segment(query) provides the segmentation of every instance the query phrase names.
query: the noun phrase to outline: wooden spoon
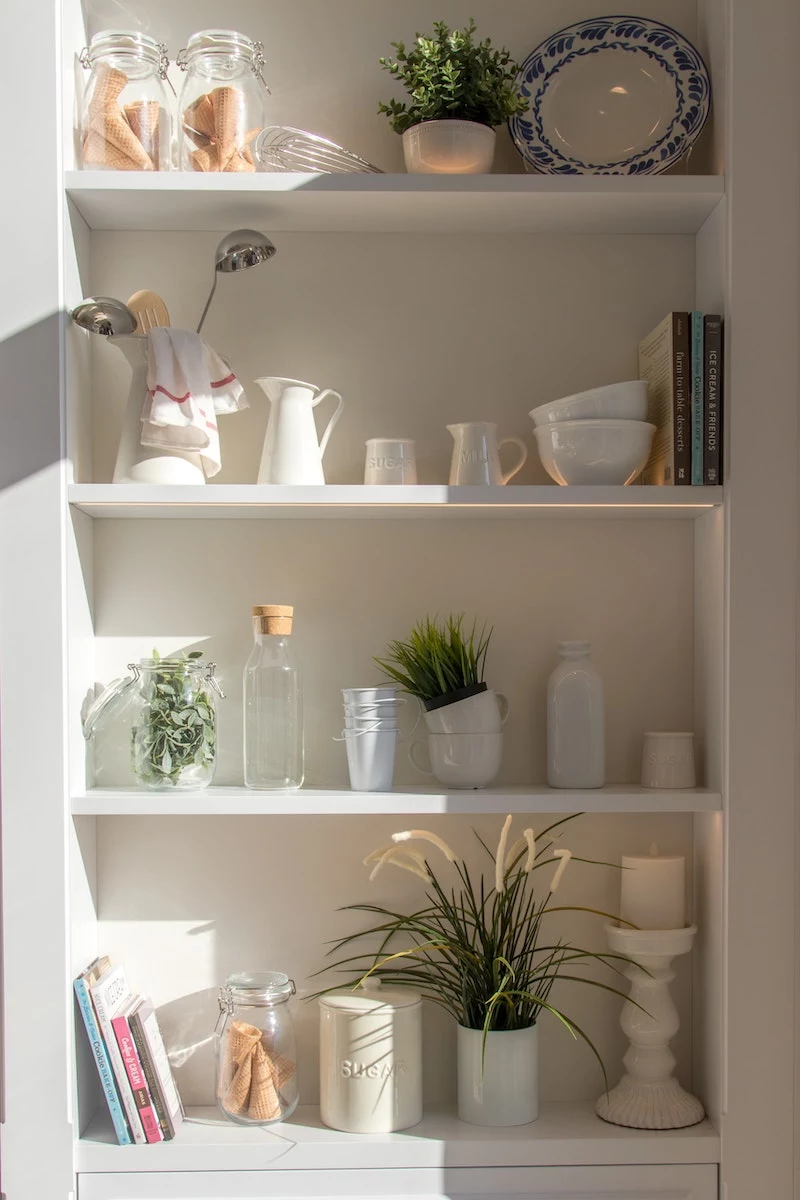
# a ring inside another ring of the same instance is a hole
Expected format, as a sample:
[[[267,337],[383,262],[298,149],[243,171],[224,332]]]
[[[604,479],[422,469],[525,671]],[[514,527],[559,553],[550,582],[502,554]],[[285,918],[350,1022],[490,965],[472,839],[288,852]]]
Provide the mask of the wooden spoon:
[[[146,336],[153,327],[165,327],[170,325],[170,316],[164,300],[155,292],[148,290],[140,290],[130,297],[127,302],[127,306],[136,318],[136,333]]]

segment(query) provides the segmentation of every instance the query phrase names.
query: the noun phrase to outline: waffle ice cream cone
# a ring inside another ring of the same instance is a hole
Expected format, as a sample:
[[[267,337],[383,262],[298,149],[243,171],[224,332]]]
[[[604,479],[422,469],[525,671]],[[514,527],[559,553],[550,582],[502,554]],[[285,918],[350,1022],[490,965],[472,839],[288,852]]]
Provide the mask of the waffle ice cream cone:
[[[278,1119],[281,1114],[280,1104],[274,1084],[270,1061],[262,1045],[259,1043],[252,1057],[252,1075],[248,1113],[251,1119],[259,1121],[268,1121]]]
[[[108,107],[116,107],[118,98],[128,81],[126,74],[102,63],[97,69],[94,86],[89,104],[89,113],[103,113]]]
[[[222,1104],[227,1112],[237,1115],[249,1106],[252,1079],[253,1059],[253,1052],[248,1052],[237,1069],[230,1083],[222,1098]]]
[[[82,161],[85,166],[100,167],[117,170],[137,170],[141,169],[138,163],[103,138],[100,134],[90,131],[83,144],[82,153]]]
[[[296,1064],[290,1059],[282,1055],[273,1053],[269,1055],[273,1081],[276,1090],[280,1091],[296,1073]]]
[[[217,148],[211,144],[208,148],[198,149],[191,152],[190,158],[193,168],[197,171],[206,172],[219,170],[219,161],[216,150]]]
[[[183,122],[184,130],[192,139],[198,148],[208,146],[214,137],[214,112],[209,94],[205,93],[185,109],[183,113]]]
[[[225,86],[213,90],[210,94],[214,118],[214,137],[219,149],[219,157],[222,170],[227,170],[227,165],[245,141],[245,98],[243,92],[237,88]]]
[[[254,164],[239,153],[235,151],[224,167],[224,172],[254,172],[255,168]]]
[[[89,134],[97,134],[119,153],[134,163],[136,169],[151,171],[154,169],[154,164],[123,114],[118,108],[109,108],[100,113],[94,113],[90,118]]]
[[[159,131],[161,111],[158,101],[150,100],[140,100],[124,105],[125,116],[132,131],[141,144],[143,149],[158,170],[159,160]]]

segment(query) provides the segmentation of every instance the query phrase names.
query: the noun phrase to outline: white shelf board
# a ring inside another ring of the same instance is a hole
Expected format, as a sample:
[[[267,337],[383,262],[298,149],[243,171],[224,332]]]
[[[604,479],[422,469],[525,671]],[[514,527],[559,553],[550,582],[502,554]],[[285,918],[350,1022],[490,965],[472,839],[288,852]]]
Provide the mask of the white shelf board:
[[[345,175],[142,173],[87,171],[66,173],[66,191],[92,230],[217,231],[240,226],[262,228],[268,233],[315,231],[375,232],[600,233],[696,233],[724,195],[724,181],[720,176],[570,177],[507,175],[426,176],[349,174]]]
[[[532,1125],[508,1128],[477,1127],[460,1122],[450,1110],[434,1109],[426,1113],[420,1124],[405,1132],[374,1135],[354,1135],[331,1130],[321,1124],[318,1108],[300,1107],[290,1121],[268,1129],[249,1129],[224,1121],[214,1108],[188,1109],[188,1119],[171,1142],[142,1146],[118,1147],[107,1114],[98,1115],[76,1147],[77,1172],[171,1172],[292,1170],[395,1169],[445,1166],[449,1168],[679,1164],[711,1164],[719,1162],[719,1135],[708,1121],[686,1130],[650,1132],[630,1130],[604,1123],[594,1114],[594,1103],[544,1104],[538,1121]]]
[[[243,787],[214,786],[194,792],[153,791],[131,787],[92,789],[73,797],[71,806],[73,815],[225,815],[318,815],[478,813],[526,813],[569,814],[579,812],[651,813],[716,811],[721,809],[721,794],[705,789],[658,791],[634,785],[612,784],[600,789],[569,791],[539,786],[522,786],[434,793],[422,788],[372,793],[304,788],[292,791],[257,791]]]
[[[695,518],[722,502],[724,489],[711,487],[614,487],[602,486],[560,487],[555,485],[533,486],[451,487],[447,485],[394,486],[339,485],[301,486],[243,484],[167,486],[126,484],[72,484],[67,491],[70,503],[93,517],[130,518],[251,518],[346,517],[369,518],[452,516],[478,518],[520,516],[524,517]]]

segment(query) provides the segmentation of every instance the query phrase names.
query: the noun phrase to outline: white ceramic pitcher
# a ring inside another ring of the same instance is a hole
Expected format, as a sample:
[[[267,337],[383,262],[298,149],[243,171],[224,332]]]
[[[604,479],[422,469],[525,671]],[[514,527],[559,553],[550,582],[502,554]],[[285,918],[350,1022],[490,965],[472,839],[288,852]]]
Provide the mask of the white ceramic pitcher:
[[[280,377],[263,377],[255,381],[263,390],[269,399],[271,406],[257,482],[261,484],[325,484],[322,460],[331,434],[345,404],[340,394],[329,388],[320,391],[315,385]],[[313,411],[328,395],[338,399],[338,404],[320,440],[317,433]]]
[[[123,353],[132,370],[132,380],[124,416],[113,477],[113,483],[131,483],[157,485],[170,484],[204,485],[206,480],[199,454],[142,445],[142,414],[147,384],[147,365],[148,339],[140,334],[106,339]]]
[[[446,426],[454,439],[454,443],[449,481],[449,485],[504,485],[519,472],[526,460],[528,452],[525,442],[517,437],[502,438],[498,443],[496,424],[488,422],[470,422]],[[507,443],[512,443],[520,447],[521,455],[511,471],[503,473],[500,462],[498,450]]]

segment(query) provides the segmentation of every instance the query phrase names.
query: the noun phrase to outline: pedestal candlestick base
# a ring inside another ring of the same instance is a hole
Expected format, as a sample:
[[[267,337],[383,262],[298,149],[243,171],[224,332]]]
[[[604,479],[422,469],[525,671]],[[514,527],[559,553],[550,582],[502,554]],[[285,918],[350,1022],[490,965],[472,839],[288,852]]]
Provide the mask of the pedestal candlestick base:
[[[705,1115],[702,1103],[683,1089],[672,1074],[676,1062],[668,1046],[679,1027],[678,1014],[669,992],[669,984],[674,977],[670,967],[673,958],[691,950],[696,928],[646,931],[607,926],[606,930],[611,950],[633,960],[625,973],[631,983],[630,997],[623,1007],[620,1025],[631,1043],[623,1061],[627,1071],[617,1086],[598,1100],[595,1111],[604,1121],[626,1127],[651,1130],[684,1128],[699,1123]]]

